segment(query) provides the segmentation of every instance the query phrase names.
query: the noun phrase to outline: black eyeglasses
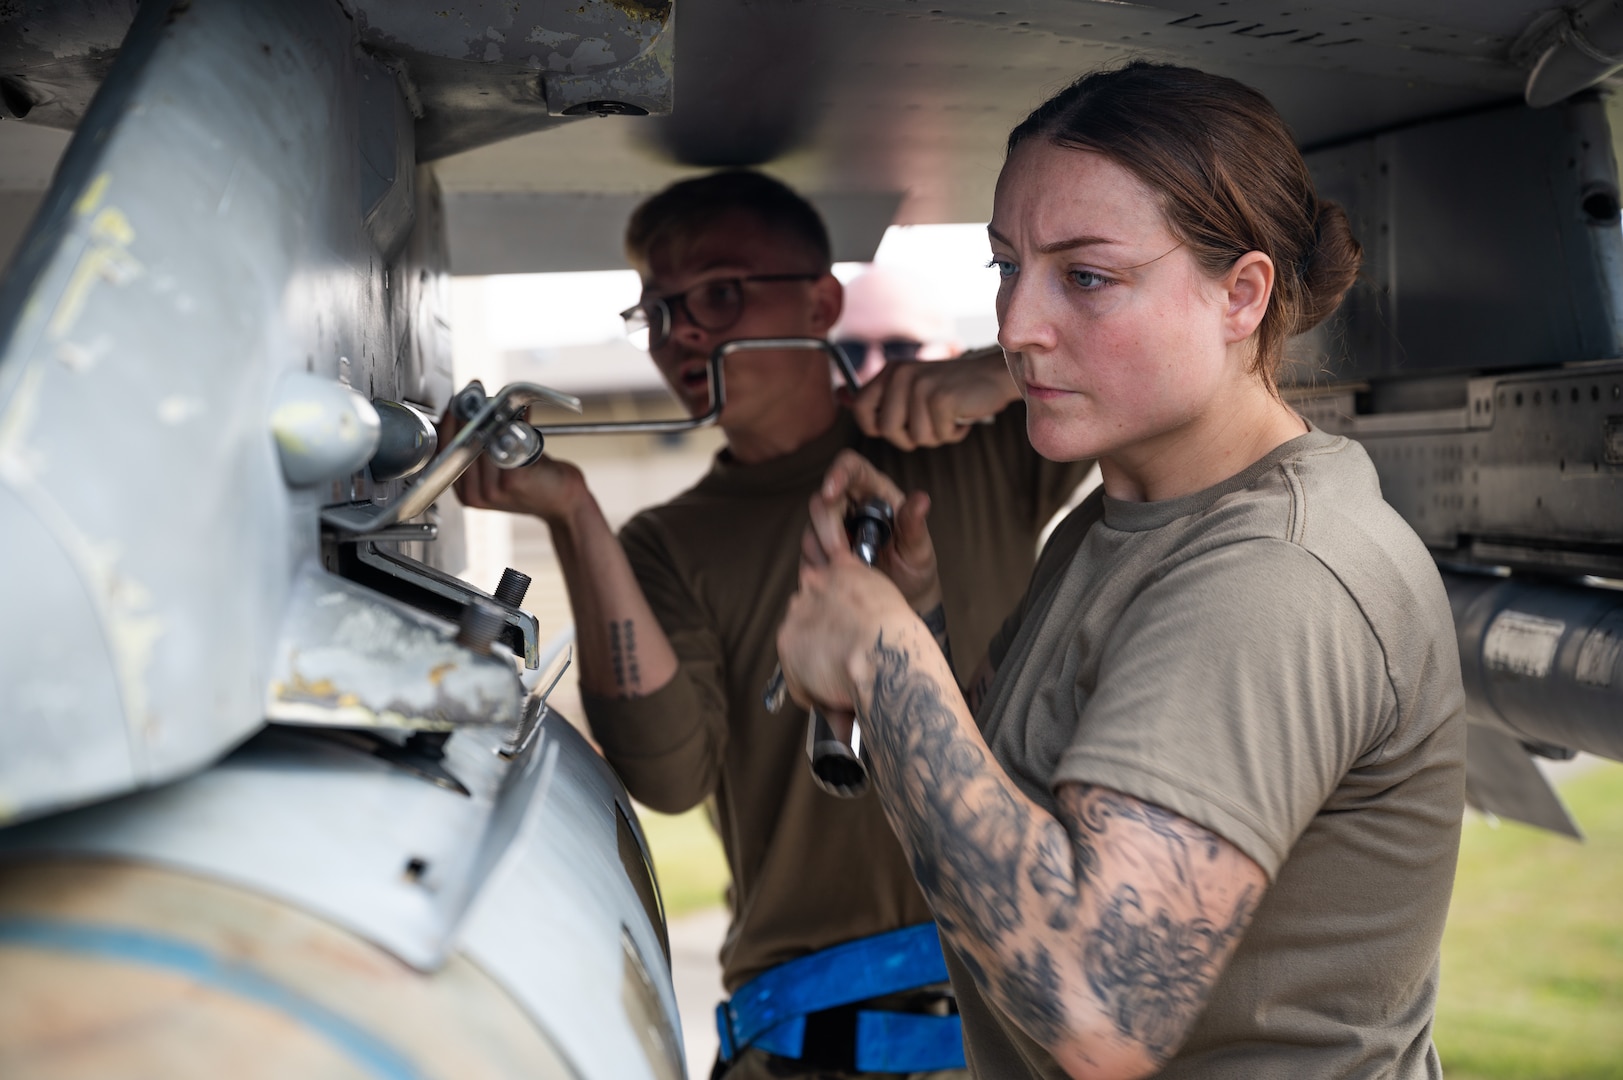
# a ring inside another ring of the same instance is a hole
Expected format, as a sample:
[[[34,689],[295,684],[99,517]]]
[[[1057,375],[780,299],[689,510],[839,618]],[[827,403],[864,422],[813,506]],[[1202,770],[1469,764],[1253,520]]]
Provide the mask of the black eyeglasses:
[[[680,310],[693,323],[704,330],[714,332],[727,330],[742,317],[744,306],[743,284],[749,282],[816,281],[824,275],[808,273],[750,275],[716,279],[702,283],[680,293],[661,296],[645,295],[638,304],[620,313],[625,322],[628,335],[646,329],[649,333],[649,348],[656,348],[668,341],[674,325],[674,312]]]
[[[896,338],[882,341],[873,341],[851,338],[843,338],[836,341],[835,345],[846,355],[854,368],[861,369],[871,347],[876,346],[880,349],[887,364],[917,360],[924,343],[916,340]]]

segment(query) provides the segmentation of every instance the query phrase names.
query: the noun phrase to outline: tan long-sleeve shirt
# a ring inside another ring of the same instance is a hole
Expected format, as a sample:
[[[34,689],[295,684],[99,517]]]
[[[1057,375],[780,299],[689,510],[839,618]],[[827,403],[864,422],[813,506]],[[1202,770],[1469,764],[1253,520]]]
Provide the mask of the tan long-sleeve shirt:
[[[875,796],[843,801],[821,792],[812,780],[805,755],[806,714],[792,705],[776,716],[764,709],[761,692],[776,663],[775,634],[796,586],[800,543],[810,500],[839,449],[855,448],[909,492],[923,490],[931,496],[930,530],[938,553],[949,632],[961,678],[969,673],[1027,586],[1040,530],[1081,481],[1088,463],[1051,463],[1037,455],[1026,438],[1024,406],[1018,403],[953,447],[907,452],[865,437],[845,413],[827,434],[791,455],[757,465],[740,465],[723,453],[695,488],[628,521],[619,535],[636,576],[681,662],[670,684],[637,699],[584,698],[593,735],[636,799],[657,810],[676,813],[709,798],[732,875],[732,925],[721,952],[729,992],[764,969],[823,947],[932,918]]]

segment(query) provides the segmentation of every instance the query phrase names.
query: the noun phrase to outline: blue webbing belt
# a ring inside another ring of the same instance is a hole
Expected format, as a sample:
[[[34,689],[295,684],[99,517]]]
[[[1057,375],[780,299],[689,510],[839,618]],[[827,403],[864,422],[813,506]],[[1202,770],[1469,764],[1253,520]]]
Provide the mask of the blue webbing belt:
[[[843,943],[768,969],[744,985],[728,1000],[718,1005],[716,1014],[722,1060],[729,1061],[743,1048],[753,1046],[782,1057],[803,1057],[807,1014],[947,981],[949,977],[933,921]],[[960,1017],[867,1010],[856,1012],[855,1068],[860,1071],[911,1072],[965,1067]]]

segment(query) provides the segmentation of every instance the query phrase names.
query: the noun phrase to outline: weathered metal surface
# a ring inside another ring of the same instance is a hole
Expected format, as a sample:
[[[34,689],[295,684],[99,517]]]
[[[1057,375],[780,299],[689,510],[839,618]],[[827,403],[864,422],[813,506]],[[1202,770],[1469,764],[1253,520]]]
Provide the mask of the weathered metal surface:
[[[542,0],[472,2],[453,5],[343,0],[332,14],[348,16],[345,36],[360,50],[382,58],[407,89],[418,132],[416,142],[423,161],[560,122],[565,117],[613,110],[642,115],[668,113],[672,105],[673,9],[669,0],[592,0],[564,5]],[[76,127],[110,68],[138,6],[129,0],[76,0],[67,4],[21,0],[0,7],[0,114],[59,127]],[[377,148],[389,149],[374,128],[362,150],[375,163]],[[183,18],[191,2],[165,3],[170,18]],[[392,164],[377,174],[392,185]],[[410,211],[409,197],[393,209]],[[382,219],[399,221],[398,212]]]
[[[606,765],[567,724],[551,719],[528,748],[509,761],[498,754],[506,736],[496,728],[458,732],[447,745],[446,766],[471,792],[462,797],[367,753],[366,743],[308,729],[269,729],[216,767],[165,787],[0,830],[0,880],[44,857],[112,858],[167,867],[244,889],[319,917],[439,979],[453,971],[460,953],[501,986],[582,1077],[661,1078],[680,1075],[680,1036],[661,934],[647,851],[628,798]],[[626,994],[646,996],[652,991],[655,1038],[649,1043],[633,1026]],[[641,990],[627,960],[627,942],[648,979]],[[243,942],[259,952],[276,946],[250,933]],[[632,859],[621,854],[620,830],[630,831]],[[647,878],[640,891],[632,871]]]
[[[289,655],[278,643],[298,566],[319,556],[319,507],[341,500],[398,501],[404,485],[367,476],[367,406],[353,409],[348,439],[339,408],[331,454],[311,453],[276,392],[298,381],[342,402],[380,396],[437,412],[450,388],[448,336],[443,317],[443,228],[435,184],[415,171],[412,116],[398,73],[355,49],[355,26],[338,6],[316,0],[267,5],[204,0],[188,4],[146,4],[60,166],[55,185],[0,288],[0,503],[17,526],[0,532],[0,608],[33,612],[35,626],[13,621],[0,634],[0,665],[17,676],[0,683],[0,728],[11,751],[0,759],[0,820],[166,780],[208,763],[262,724],[272,665]],[[84,435],[86,416],[119,416],[119,453]],[[281,670],[282,700],[321,681],[303,670]]]
[[[371,538],[362,538],[340,545],[338,552],[338,569],[346,577],[413,607],[451,622],[460,622],[466,609],[479,601],[493,601],[494,597],[462,580],[426,564],[381,547]],[[501,605],[505,610],[501,641],[531,669],[539,663],[537,619],[515,606]]]
[[[484,655],[455,644],[453,631],[439,620],[306,563],[293,590],[267,686],[264,716],[274,722],[335,727],[382,727],[417,730],[448,730],[469,725],[516,725],[520,717],[520,686],[509,654]]]
[[[1323,429],[1359,438],[1372,457],[1386,498],[1431,547],[1447,557],[1489,565],[1518,565],[1560,573],[1623,576],[1623,364],[1611,361],[1512,374],[1432,380],[1430,393],[1454,407],[1363,413],[1358,407],[1379,388],[1341,387],[1291,397],[1298,407]]]
[[[1436,372],[1510,370],[1601,359],[1623,354],[1623,231],[1619,228],[1615,106],[1592,96],[1539,112],[1517,105],[1433,121],[1336,146],[1306,156],[1321,195],[1344,205],[1366,254],[1360,279],[1336,315],[1292,351],[1306,361],[1304,377],[1370,381],[1384,377],[1412,378]]]
[[[29,860],[0,866],[0,1075],[38,1080],[76,1080],[107,1076],[232,1077],[241,1080],[339,1077],[438,1080],[573,1080],[578,1076],[535,1022],[477,965],[457,954],[432,975],[415,971],[359,937],[287,904],[190,874],[114,860]]]

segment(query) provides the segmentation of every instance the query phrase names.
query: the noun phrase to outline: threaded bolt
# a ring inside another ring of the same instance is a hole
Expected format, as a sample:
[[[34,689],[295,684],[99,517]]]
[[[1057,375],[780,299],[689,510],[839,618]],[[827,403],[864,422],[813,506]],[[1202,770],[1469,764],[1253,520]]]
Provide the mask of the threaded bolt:
[[[506,610],[482,599],[476,599],[463,610],[456,644],[476,652],[487,652],[500,634],[506,623]]]
[[[493,594],[496,600],[510,609],[519,609],[533,580],[529,575],[510,567],[505,568]]]

